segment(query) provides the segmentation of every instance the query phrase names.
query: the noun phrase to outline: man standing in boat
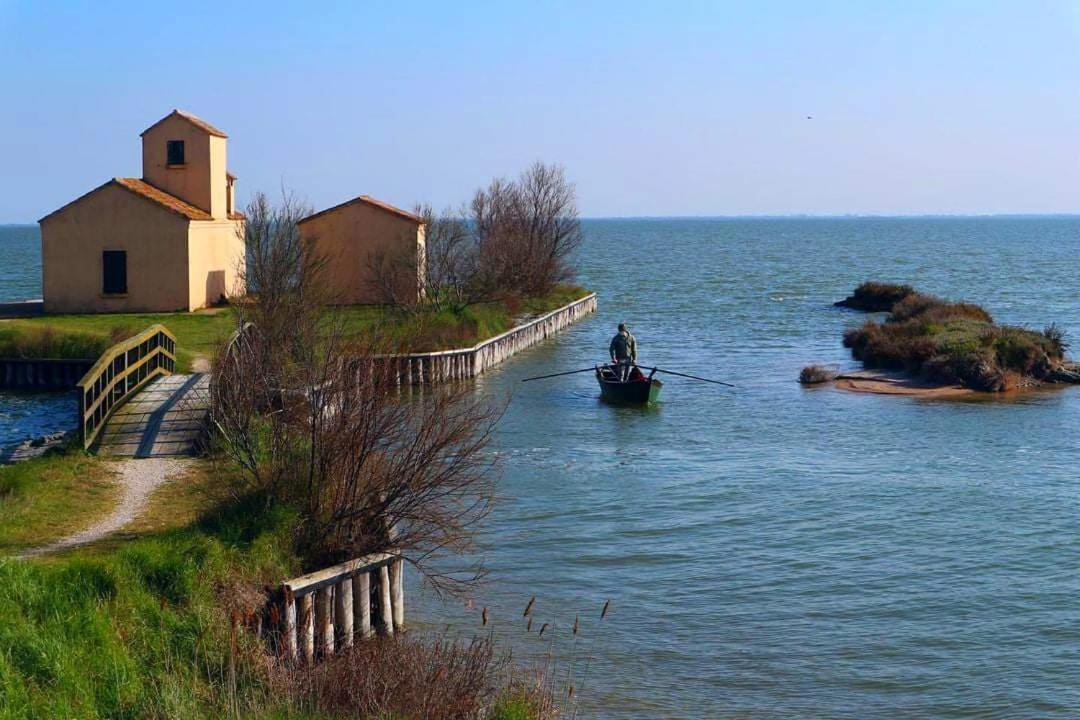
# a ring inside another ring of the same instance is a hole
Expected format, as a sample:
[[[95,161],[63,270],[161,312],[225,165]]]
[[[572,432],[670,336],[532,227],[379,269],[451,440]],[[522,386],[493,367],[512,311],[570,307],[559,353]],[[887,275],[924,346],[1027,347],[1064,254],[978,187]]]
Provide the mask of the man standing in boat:
[[[609,352],[613,363],[620,366],[619,371],[623,381],[628,376],[632,365],[636,363],[637,356],[636,341],[634,337],[628,330],[625,323],[619,323],[618,332],[612,339],[609,346]]]

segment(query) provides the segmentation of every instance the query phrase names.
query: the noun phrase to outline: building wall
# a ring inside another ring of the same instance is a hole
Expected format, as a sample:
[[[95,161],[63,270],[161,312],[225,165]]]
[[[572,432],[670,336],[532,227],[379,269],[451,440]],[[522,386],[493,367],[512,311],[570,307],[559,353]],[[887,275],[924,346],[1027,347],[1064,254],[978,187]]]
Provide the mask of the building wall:
[[[73,205],[41,221],[44,311],[50,313],[162,312],[189,309],[187,254],[188,220],[116,185],[106,185]],[[123,296],[103,296],[102,291],[103,276],[102,255],[103,250],[124,250],[127,254],[127,294]]]
[[[171,116],[142,135],[143,180],[209,213],[215,219],[226,219],[226,139],[212,135],[179,116]],[[185,141],[185,165],[180,167],[167,166],[167,143],[170,139]]]
[[[356,202],[303,222],[300,227],[302,241],[313,245],[317,253],[326,259],[325,282],[333,294],[333,301],[342,304],[374,304],[387,302],[387,298],[375,285],[376,277],[371,268],[372,257],[408,261],[415,269],[419,267],[418,259],[423,257],[424,237],[422,227],[415,222],[362,202]],[[418,270],[415,274],[401,273],[398,290],[399,297],[407,297],[414,301],[420,297],[421,287]]]
[[[188,244],[188,269],[189,309],[198,309],[218,302],[222,295],[229,297],[244,294],[243,280],[246,257],[243,235],[243,223],[239,221],[199,221],[191,223]]]

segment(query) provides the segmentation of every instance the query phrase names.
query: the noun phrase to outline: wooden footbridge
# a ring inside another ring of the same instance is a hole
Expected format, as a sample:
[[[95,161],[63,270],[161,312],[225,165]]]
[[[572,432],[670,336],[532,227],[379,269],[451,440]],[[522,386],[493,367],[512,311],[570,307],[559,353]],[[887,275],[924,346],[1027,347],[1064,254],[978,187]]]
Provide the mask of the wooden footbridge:
[[[140,333],[109,348],[78,383],[80,432],[84,448],[106,455],[138,457],[163,457],[195,454],[201,447],[210,406],[209,377],[205,374],[174,374],[176,339],[163,325],[155,325]]]

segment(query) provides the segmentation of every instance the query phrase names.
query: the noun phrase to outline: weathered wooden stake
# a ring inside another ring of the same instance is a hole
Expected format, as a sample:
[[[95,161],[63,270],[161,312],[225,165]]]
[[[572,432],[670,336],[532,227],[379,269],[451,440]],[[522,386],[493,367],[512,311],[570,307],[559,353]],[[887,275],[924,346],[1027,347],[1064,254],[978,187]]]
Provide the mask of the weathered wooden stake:
[[[401,631],[404,627],[404,562],[401,558],[392,563],[390,570],[393,597],[392,604],[393,624],[396,631]]]
[[[363,639],[372,636],[371,613],[370,572],[363,572],[353,576],[352,580],[354,600],[353,602],[355,623],[358,627],[358,632]]]
[[[285,655],[286,659],[290,662],[296,662],[298,658],[297,641],[297,613],[296,600],[291,591],[285,588],[284,593],[285,598],[284,611],[284,622],[283,635]]]
[[[334,631],[331,613],[332,595],[331,587],[322,587],[315,592],[315,616],[316,636],[318,651],[322,656],[332,655],[334,651]]]
[[[380,614],[379,623],[380,627],[380,631],[388,635],[393,635],[393,624],[391,592],[391,586],[388,567],[383,565],[379,568]]]
[[[300,648],[304,661],[310,664],[314,659],[314,623],[313,600],[311,593],[301,595],[298,601],[298,611],[299,619],[298,624]]]
[[[353,643],[354,615],[353,606],[354,602],[352,580],[347,578],[337,584],[335,592],[335,614],[336,642],[338,647],[351,647]]]

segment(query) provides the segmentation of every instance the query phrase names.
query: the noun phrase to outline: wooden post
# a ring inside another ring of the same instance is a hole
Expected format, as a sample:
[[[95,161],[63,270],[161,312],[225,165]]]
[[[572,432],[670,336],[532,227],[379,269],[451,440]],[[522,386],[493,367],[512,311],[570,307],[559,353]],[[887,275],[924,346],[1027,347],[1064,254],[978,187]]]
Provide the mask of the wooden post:
[[[334,631],[331,613],[331,586],[319,588],[315,593],[315,623],[318,652],[322,656],[332,655],[334,651]]]
[[[286,661],[295,663],[298,659],[297,640],[297,613],[296,600],[291,591],[287,587],[284,591],[284,614],[283,640]]]
[[[300,649],[304,661],[310,664],[314,658],[314,624],[313,601],[311,593],[306,593],[299,598],[299,619],[298,624]]]
[[[404,561],[399,558],[393,562],[390,568],[391,581],[393,594],[392,607],[393,623],[395,631],[401,631],[404,627]]]
[[[392,615],[391,586],[388,567],[384,564],[379,569],[380,612],[379,625],[380,631],[388,635],[393,635],[393,619]]]
[[[353,643],[354,615],[353,606],[354,601],[352,579],[346,578],[336,585],[335,596],[335,614],[336,642],[338,647],[351,647]]]
[[[370,572],[365,571],[354,575],[352,579],[354,620],[361,638],[367,638],[372,635],[371,616]]]

